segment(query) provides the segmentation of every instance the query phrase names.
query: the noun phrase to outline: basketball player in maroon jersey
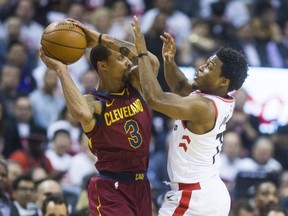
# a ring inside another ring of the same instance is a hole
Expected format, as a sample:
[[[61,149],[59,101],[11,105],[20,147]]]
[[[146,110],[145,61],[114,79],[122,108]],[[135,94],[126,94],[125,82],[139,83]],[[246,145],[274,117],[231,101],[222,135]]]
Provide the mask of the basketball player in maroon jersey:
[[[139,80],[138,69],[135,63],[138,59],[134,45],[128,42],[118,40],[108,35],[102,35],[95,31],[89,29],[82,24],[74,20],[69,20],[82,28],[86,35],[88,47],[94,47],[90,53],[90,58],[91,64],[99,76],[99,85],[93,89],[89,95],[83,96],[75,85],[67,70],[67,66],[56,60],[47,57],[41,49],[40,56],[49,68],[56,71],[60,79],[68,109],[74,118],[80,122],[84,131],[89,139],[89,146],[92,153],[98,157],[96,168],[100,173],[91,178],[88,190],[90,214],[92,216],[111,216],[115,215],[120,216],[152,216],[151,189],[146,175],[146,171],[148,167],[149,149],[151,130],[151,115],[150,110],[141,96],[142,92]],[[153,54],[148,53],[156,78],[159,65],[158,59]]]

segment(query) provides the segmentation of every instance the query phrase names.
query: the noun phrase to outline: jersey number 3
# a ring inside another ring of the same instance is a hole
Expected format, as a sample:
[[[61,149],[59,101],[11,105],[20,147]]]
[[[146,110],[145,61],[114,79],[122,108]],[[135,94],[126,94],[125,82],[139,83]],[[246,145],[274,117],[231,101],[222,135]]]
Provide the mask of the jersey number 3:
[[[137,148],[141,146],[143,140],[141,135],[139,131],[139,127],[137,122],[133,120],[127,120],[124,126],[125,131],[128,136],[128,140],[130,144],[133,148]]]

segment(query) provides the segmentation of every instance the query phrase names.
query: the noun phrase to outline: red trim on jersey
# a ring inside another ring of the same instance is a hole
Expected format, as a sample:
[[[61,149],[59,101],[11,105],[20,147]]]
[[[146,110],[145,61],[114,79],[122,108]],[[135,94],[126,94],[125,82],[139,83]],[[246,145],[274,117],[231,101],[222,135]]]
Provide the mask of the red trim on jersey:
[[[178,186],[179,186],[179,190],[183,190],[182,193],[182,195],[179,204],[175,210],[172,216],[183,216],[185,212],[186,212],[189,207],[189,205],[192,195],[193,190],[200,190],[201,188],[199,181],[198,183],[191,184],[179,183]]]
[[[232,96],[228,95],[230,98],[226,98],[215,95],[207,94],[203,93],[199,91],[195,91],[196,94],[203,95],[204,96],[205,95],[217,97],[219,99],[225,102],[231,103],[234,102],[234,98]]]
[[[215,123],[216,123],[218,116],[218,112],[219,114],[216,103],[214,103],[216,102],[212,100],[214,106],[216,111],[215,119]],[[215,126],[214,124],[214,126],[213,129]],[[210,100],[211,100],[211,99],[210,98]]]
[[[187,128],[184,120],[181,120],[182,125],[185,130]]]

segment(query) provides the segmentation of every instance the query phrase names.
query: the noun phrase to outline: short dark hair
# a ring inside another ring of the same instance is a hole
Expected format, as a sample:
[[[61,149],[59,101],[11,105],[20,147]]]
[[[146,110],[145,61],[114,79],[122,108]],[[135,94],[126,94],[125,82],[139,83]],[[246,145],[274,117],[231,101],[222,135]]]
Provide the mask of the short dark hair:
[[[68,206],[66,201],[63,196],[53,194],[46,197],[47,198],[43,201],[42,208],[42,215],[45,215],[47,211],[47,207],[50,201],[51,202],[55,204],[60,205],[64,204],[66,206],[67,214],[68,216]]]
[[[103,46],[99,45],[95,46],[97,47],[92,48],[91,52],[90,53],[90,62],[93,68],[98,72],[98,70],[97,65],[98,61],[107,61],[109,57],[112,53],[109,49]]]
[[[28,181],[33,183],[34,185],[34,189],[36,189],[36,184],[33,180],[31,176],[28,174],[24,174],[19,176],[12,182],[12,184],[13,190],[17,190],[20,183],[20,182],[24,181]]]
[[[248,72],[248,64],[246,58],[244,54],[235,50],[228,48],[221,47],[216,53],[216,54],[223,64],[221,68],[223,77],[224,76],[230,80],[230,84],[228,88],[229,93],[231,91],[240,89],[248,75],[247,70]]]
[[[55,131],[53,136],[52,139],[53,140],[55,140],[58,135],[62,133],[67,134],[70,138],[71,136],[71,135],[69,131],[65,129],[59,129]]]

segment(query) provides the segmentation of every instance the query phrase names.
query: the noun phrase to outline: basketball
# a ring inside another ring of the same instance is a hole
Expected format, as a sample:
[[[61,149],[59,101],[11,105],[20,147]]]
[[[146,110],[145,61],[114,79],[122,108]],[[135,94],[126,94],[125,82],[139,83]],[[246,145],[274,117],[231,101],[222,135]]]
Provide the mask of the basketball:
[[[71,64],[75,62],[81,58],[84,53],[86,46],[86,39],[85,34],[82,29],[75,25],[71,22],[64,20],[60,21],[54,22],[47,26],[42,35],[41,42],[42,48],[45,54],[50,57],[60,61],[65,64]]]

